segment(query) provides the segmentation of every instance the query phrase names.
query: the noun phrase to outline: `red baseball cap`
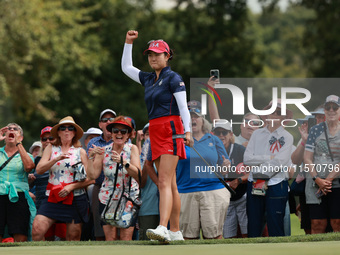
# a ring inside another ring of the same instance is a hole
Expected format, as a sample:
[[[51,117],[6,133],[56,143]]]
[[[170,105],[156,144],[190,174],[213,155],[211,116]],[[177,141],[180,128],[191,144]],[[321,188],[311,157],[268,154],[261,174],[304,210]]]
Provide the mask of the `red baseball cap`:
[[[41,138],[43,134],[46,133],[50,133],[52,128],[51,126],[47,126],[45,127],[41,130],[41,134],[40,136]]]
[[[147,49],[143,52],[144,56],[148,51],[152,51],[157,53],[161,53],[165,52],[169,54],[170,54],[170,48],[168,44],[164,41],[160,39],[158,40],[153,40],[148,43],[149,45],[148,49]]]

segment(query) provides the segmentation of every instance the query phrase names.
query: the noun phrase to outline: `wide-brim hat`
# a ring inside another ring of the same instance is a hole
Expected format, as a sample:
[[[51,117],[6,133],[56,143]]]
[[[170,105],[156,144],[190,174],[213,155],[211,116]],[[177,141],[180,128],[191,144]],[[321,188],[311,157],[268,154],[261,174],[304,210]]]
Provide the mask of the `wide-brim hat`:
[[[74,117],[68,116],[60,120],[58,124],[54,126],[53,127],[51,130],[51,135],[56,138],[58,137],[58,128],[63,125],[68,124],[74,126],[76,129],[76,134],[75,136],[78,141],[83,135],[83,130],[80,126],[76,124],[73,118]]]
[[[112,132],[112,129],[115,125],[119,124],[123,125],[127,127],[129,131],[129,134],[133,129],[131,125],[130,125],[126,122],[122,120],[117,120],[112,122],[106,126],[107,131]]]
[[[292,119],[293,117],[293,112],[290,110],[286,108],[286,116],[285,114],[286,119]],[[262,109],[264,110],[267,110],[271,108],[272,106],[272,101],[270,101],[270,103],[266,106]],[[281,106],[281,99],[277,99],[277,106],[275,110],[278,108],[282,109]],[[261,116],[262,120],[263,118],[264,117],[266,118],[268,115],[265,115],[265,116]]]

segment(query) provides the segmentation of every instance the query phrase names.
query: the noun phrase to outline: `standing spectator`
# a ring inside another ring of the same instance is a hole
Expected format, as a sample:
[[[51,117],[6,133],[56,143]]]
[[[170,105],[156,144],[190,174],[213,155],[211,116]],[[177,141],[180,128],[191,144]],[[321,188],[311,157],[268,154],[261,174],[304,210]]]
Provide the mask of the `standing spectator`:
[[[141,71],[132,65],[132,45],[134,40],[138,38],[138,32],[131,30],[127,32],[122,59],[122,69],[124,73],[135,81],[143,85],[145,89],[145,100],[148,112],[150,137],[152,152],[152,160],[154,160],[158,171],[158,186],[160,197],[159,203],[160,219],[159,226],[155,229],[148,229],[147,234],[150,239],[155,239],[161,241],[168,242],[172,239],[183,239],[182,235],[179,229],[180,200],[177,188],[175,171],[179,159],[185,159],[185,152],[183,139],[172,139],[173,135],[185,133],[186,139],[185,144],[190,145],[190,116],[187,107],[185,85],[180,75],[170,69],[169,62],[173,57],[173,52],[165,41],[161,40],[154,40],[149,42],[148,48],[143,52],[148,54],[148,59],[150,67],[155,71],[151,73]],[[168,231],[167,226],[170,219],[170,232]]]
[[[138,130],[137,132],[136,145],[138,148],[141,155],[141,160],[144,161],[146,159],[147,155],[148,146],[143,146],[144,150],[146,150],[143,154],[142,146],[142,142],[144,139],[144,142],[148,140],[149,138],[149,123],[146,123],[142,130]],[[143,168],[143,163],[142,166]]]
[[[92,207],[92,199],[93,189],[95,186],[95,184],[91,184],[86,188],[88,198],[90,203],[90,212],[91,214],[88,222],[82,226],[82,233],[81,240],[93,240],[95,239],[94,234],[94,225]],[[86,149],[90,140],[96,137],[99,137],[103,132],[98,128],[91,127],[85,132],[80,140],[82,147]]]
[[[99,120],[99,127],[103,133],[101,135],[94,138],[90,140],[87,146],[87,154],[90,158],[97,156],[94,152],[94,147],[104,147],[112,143],[112,135],[110,131],[106,127],[113,121],[116,116],[116,112],[111,109],[105,109],[100,113]],[[100,188],[104,179],[104,175],[103,170],[95,181],[90,199],[94,224],[94,236],[97,241],[105,240],[105,235],[101,223],[101,219],[99,213],[99,203],[98,196]]]
[[[32,184],[35,188],[36,202],[36,207],[38,211],[43,200],[47,198],[46,195],[46,188],[48,184],[49,174],[49,170],[42,174],[37,174],[36,169],[34,172],[34,180]],[[45,235],[45,240],[49,241],[60,240],[66,240],[66,223],[54,223],[50,228]],[[56,139],[50,134],[52,127],[46,126],[41,130],[40,139],[42,146],[41,150],[40,155],[36,157],[34,162],[36,166],[39,164],[42,155],[45,149],[49,144],[53,143]]]
[[[146,140],[143,145],[142,150],[141,158],[142,172],[142,180],[140,185],[141,191],[141,199],[143,203],[139,212],[138,220],[139,226],[139,240],[150,240],[146,235],[147,229],[152,229],[157,228],[159,221],[159,195],[157,186],[158,184],[157,170],[154,167],[152,160],[152,153],[150,144],[150,140],[148,137],[148,124],[146,124],[143,129],[143,133]]]
[[[242,237],[247,237],[247,232],[248,220],[246,210],[246,201],[247,179],[249,174],[241,170],[245,169],[236,168],[239,164],[243,163],[243,156],[246,149],[241,145],[234,143],[234,137],[230,123],[226,123],[223,121],[217,121],[213,130],[214,135],[215,135],[222,141],[231,162],[232,171],[226,175],[227,179],[231,188],[235,190],[236,193],[237,194],[231,197],[226,218],[224,223],[223,230],[223,238],[233,238],[237,237],[238,227],[240,228],[241,233]],[[240,172],[235,172],[234,169],[240,169]]]
[[[315,117],[317,121],[317,123],[320,123],[325,121],[325,117],[324,106],[322,106],[324,105],[320,106],[316,109],[314,109],[316,110],[310,113],[314,116],[315,116]]]
[[[42,145],[40,141],[35,141],[32,145],[29,150],[29,153],[32,154],[32,155],[34,159],[39,155]]]
[[[291,192],[295,195],[299,197],[299,203],[296,210],[301,212],[301,219],[300,221],[301,229],[305,229],[304,230],[306,234],[311,234],[311,223],[309,209],[306,203],[305,187],[306,181],[306,174],[303,170],[303,160],[304,156],[305,146],[307,142],[308,134],[308,119],[314,116],[306,116],[306,118],[297,120],[300,125],[298,128],[299,132],[300,132],[301,138],[297,145],[296,149],[294,151],[291,156],[292,163],[297,165],[299,170],[295,180],[297,184],[304,187],[302,193],[296,194],[294,193],[296,192],[293,188],[293,184],[291,187]]]
[[[235,138],[233,133],[231,124],[225,120],[220,120],[219,111],[211,96],[208,100],[209,114],[212,120],[214,120],[214,127],[213,132],[223,143],[231,162],[232,169],[237,169],[241,171],[237,172],[231,172],[226,175],[228,181],[231,188],[235,190],[236,194],[230,198],[230,202],[228,208],[227,216],[226,216],[223,228],[223,238],[233,238],[238,237],[238,229],[240,229],[240,233],[242,237],[247,237],[247,233],[248,219],[246,211],[246,199],[247,181],[249,174],[244,171],[244,165],[242,170],[241,167],[245,150],[243,145],[235,143]],[[216,83],[220,82],[212,76],[208,81],[208,85],[214,89]],[[259,126],[258,122],[254,120],[251,125]]]
[[[85,169],[87,168],[87,158],[85,150],[81,148],[79,140],[83,134],[82,128],[76,124],[71,116],[67,116],[59,121],[60,122],[51,129],[51,135],[57,139],[53,144],[49,144],[45,149],[41,159],[36,169],[38,174],[42,174],[49,170],[49,178],[46,193],[48,197],[43,200],[33,224],[33,230],[32,232],[33,240],[38,241],[43,240],[45,234],[50,227],[56,222],[65,222],[67,226],[66,236],[66,240],[70,241],[74,240],[79,242],[81,235],[81,231],[82,223],[88,221],[88,203],[84,189],[92,182],[88,180],[83,180],[72,166],[81,162]],[[77,175],[81,179],[78,180]]]
[[[105,178],[100,189],[99,196],[100,205],[99,206],[100,214],[102,213],[113,192],[113,198],[118,200],[121,196],[122,192],[127,192],[131,188],[130,196],[135,200],[139,192],[139,188],[136,179],[138,179],[138,172],[140,168],[140,163],[139,154],[137,146],[127,142],[132,130],[131,122],[123,116],[118,116],[114,121],[107,126],[107,130],[111,130],[113,143],[112,143],[104,148],[96,147],[94,151],[96,154],[94,160],[89,159],[89,175],[92,179],[96,179],[103,170]],[[119,240],[132,240],[132,235],[135,227],[130,227],[125,229],[121,228],[119,238],[117,231],[119,229],[106,223],[103,227],[105,235],[106,241]],[[131,186],[130,188],[128,184],[131,176]],[[117,185],[114,187],[114,182]],[[125,190],[123,191],[123,186]]]
[[[309,206],[311,221],[311,234],[325,233],[327,225],[327,218],[330,218],[330,223],[334,232],[340,232],[340,208],[339,204],[340,194],[340,186],[338,178],[339,171],[334,171],[339,165],[340,157],[338,152],[340,149],[340,125],[339,121],[340,113],[340,98],[335,95],[331,95],[326,98],[324,106],[325,118],[325,122],[322,122],[311,128],[307,139],[304,157],[305,168],[312,178],[306,178],[306,201]]]
[[[87,149],[88,145],[88,144],[93,138],[101,136],[103,132],[102,131],[101,129],[92,127],[85,132],[84,132],[83,136],[80,140],[81,144],[82,144],[83,148]]]
[[[252,135],[255,130],[259,129],[259,125],[260,126],[257,120],[260,120],[258,116],[250,112],[248,113],[246,113],[243,118],[244,126],[243,123],[240,127],[241,132],[240,135],[235,138],[235,143],[243,145],[245,147],[247,147],[249,141]]]
[[[288,177],[285,168],[289,166],[291,156],[293,141],[293,137],[281,126],[281,122],[286,116],[281,115],[281,103],[279,99],[277,107],[273,113],[267,116],[265,120],[267,123],[266,127],[255,131],[251,136],[244,155],[244,163],[252,168],[248,179],[247,198],[248,232],[248,237],[260,237],[262,233],[264,218],[266,218],[269,236],[284,236],[284,219],[286,206],[288,198]],[[262,179],[267,187],[265,194],[259,195],[252,192],[254,184],[258,185]],[[287,118],[290,120],[292,116],[292,112],[287,109]],[[272,107],[272,101],[270,104],[263,109],[268,109]],[[274,118],[278,121],[269,121]],[[273,172],[274,168],[277,172]]]
[[[230,198],[230,193],[211,171],[196,171],[197,169],[208,168],[206,164],[195,151],[186,146],[187,159],[179,161],[177,168],[177,181],[181,202],[180,227],[183,231],[183,235],[185,239],[199,239],[201,230],[204,239],[222,239],[223,224],[226,216]],[[211,125],[201,114],[201,109],[192,105],[200,106],[197,101],[191,101],[189,102],[194,142],[193,146],[208,163],[212,166],[230,166],[227,153],[220,139],[210,133],[211,129]]]
[[[0,141],[5,140],[5,146],[0,148],[0,166],[2,169],[0,172],[0,240],[1,243],[4,233],[5,227],[7,225],[9,234],[13,237],[15,242],[20,242],[27,241],[30,228],[36,213],[36,209],[34,203],[29,194],[28,174],[34,167],[33,159],[32,155],[28,154],[22,144],[23,138],[23,130],[17,123],[11,123],[0,129]],[[7,165],[4,163],[7,161]]]

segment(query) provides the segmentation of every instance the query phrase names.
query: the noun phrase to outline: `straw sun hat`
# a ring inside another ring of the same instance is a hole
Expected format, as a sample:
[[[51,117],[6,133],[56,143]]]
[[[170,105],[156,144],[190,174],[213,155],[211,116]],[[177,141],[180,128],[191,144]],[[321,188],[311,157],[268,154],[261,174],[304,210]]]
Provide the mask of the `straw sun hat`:
[[[83,130],[80,126],[76,124],[74,120],[71,116],[68,116],[60,120],[58,124],[54,126],[53,127],[51,130],[51,134],[52,136],[57,138],[58,136],[58,128],[63,125],[67,125],[66,124],[74,126],[76,128],[76,132],[75,136],[78,141],[83,135]]]

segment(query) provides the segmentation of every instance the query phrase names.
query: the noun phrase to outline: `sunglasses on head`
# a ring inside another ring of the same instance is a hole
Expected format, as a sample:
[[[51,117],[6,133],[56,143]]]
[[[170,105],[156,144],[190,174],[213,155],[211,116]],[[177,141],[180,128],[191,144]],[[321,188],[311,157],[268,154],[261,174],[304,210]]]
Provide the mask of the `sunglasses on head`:
[[[74,126],[60,126],[58,129],[58,131],[65,131],[67,129],[70,131],[75,131],[76,130]]]
[[[45,137],[41,138],[41,141],[46,142],[47,140],[52,141],[56,138],[53,137]]]
[[[17,131],[20,130],[16,127],[8,127],[8,130],[10,131],[14,130],[12,131]]]
[[[127,134],[129,130],[128,129],[124,129],[112,128],[112,133],[116,134],[120,133],[119,132],[123,135]]]
[[[222,134],[224,136],[228,135],[230,132],[231,131],[225,130],[217,130],[213,131],[214,133],[214,135],[219,136]]]
[[[333,109],[333,111],[337,111],[339,108],[339,106],[335,104],[327,104],[329,105],[325,105],[324,109],[327,111],[331,111],[329,110]]]
[[[103,118],[102,117],[101,122],[105,123],[109,121],[110,121],[110,122],[114,120],[116,118],[111,118],[113,117],[109,118]]]
[[[251,126],[260,126],[261,124],[261,122],[259,121],[247,119],[244,119],[245,123]]]

